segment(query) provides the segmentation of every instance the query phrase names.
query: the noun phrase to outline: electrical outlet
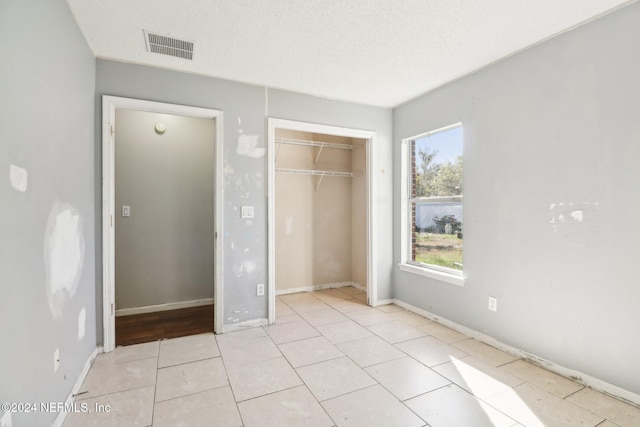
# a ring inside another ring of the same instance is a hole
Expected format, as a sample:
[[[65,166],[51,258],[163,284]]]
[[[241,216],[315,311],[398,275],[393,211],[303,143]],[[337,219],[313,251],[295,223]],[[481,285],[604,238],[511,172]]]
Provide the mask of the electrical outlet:
[[[257,284],[256,290],[257,296],[264,296],[264,284]]]
[[[54,352],[54,373],[57,372],[58,369],[60,365],[60,353],[59,349],[56,349]]]
[[[6,412],[0,420],[0,427],[12,427],[12,413],[10,412]]]
[[[488,308],[490,311],[497,312],[497,298],[490,296],[489,295],[488,302]]]

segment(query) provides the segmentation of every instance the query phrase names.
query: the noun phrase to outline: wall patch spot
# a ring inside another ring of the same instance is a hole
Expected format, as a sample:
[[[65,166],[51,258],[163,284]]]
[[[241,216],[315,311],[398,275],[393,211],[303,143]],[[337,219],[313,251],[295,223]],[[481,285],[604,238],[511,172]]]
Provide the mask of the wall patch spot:
[[[259,135],[243,135],[238,136],[238,141],[237,152],[239,155],[243,155],[254,158],[259,158],[265,156],[265,148],[257,147]]]
[[[583,220],[583,211],[581,210],[575,210],[571,212],[570,215],[572,219],[578,222],[582,222]]]
[[[82,340],[83,339],[85,335],[86,325],[86,311],[84,307],[83,307],[79,313],[78,320],[78,341]]]
[[[10,181],[13,188],[18,191],[23,193],[26,192],[28,183],[28,173],[26,169],[16,166],[12,164],[9,171]]]
[[[69,204],[55,201],[49,215],[46,230],[44,246],[44,257],[46,276],[47,297],[50,309],[55,319],[62,315],[62,310],[66,300],[74,295],[78,287],[82,270],[84,264],[85,248],[81,214]]]
[[[234,265],[233,268],[234,272],[237,277],[241,277],[244,274],[249,274],[253,273],[256,269],[257,268],[256,264],[252,261],[248,260],[244,260],[239,266]]]

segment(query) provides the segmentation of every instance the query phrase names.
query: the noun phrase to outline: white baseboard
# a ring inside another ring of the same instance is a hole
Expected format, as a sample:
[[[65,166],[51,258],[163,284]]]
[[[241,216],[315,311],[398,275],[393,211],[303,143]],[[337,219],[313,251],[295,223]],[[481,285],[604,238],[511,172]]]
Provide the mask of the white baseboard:
[[[394,303],[399,306],[457,331],[463,334],[492,346],[517,357],[525,359],[534,364],[574,381],[589,387],[636,406],[640,406],[640,395],[634,393],[576,370],[568,368],[545,359],[536,355],[503,343],[490,336],[441,317],[422,309],[413,306],[395,298]]]
[[[266,326],[269,324],[268,319],[264,318],[256,319],[232,324],[228,324],[223,326],[223,333],[227,333],[232,332],[254,328]]]
[[[123,316],[170,310],[210,305],[214,304],[214,298],[205,298],[207,299],[202,299],[178,302],[130,308],[118,309],[114,312],[116,317]]]
[[[385,299],[383,300],[378,300],[375,306],[376,307],[393,304],[396,301],[393,299]]]
[[[79,375],[77,380],[71,390],[65,401],[65,406],[70,405],[74,402],[75,396],[79,391],[98,353],[102,353],[102,348],[98,347],[93,350]],[[52,427],[61,427],[65,420],[67,413],[66,411],[60,411],[57,416],[52,425]]]
[[[366,293],[366,288],[359,284],[355,282],[349,281],[339,282],[313,286],[295,288],[276,290],[276,296],[284,295],[293,293],[308,292],[330,289],[335,288],[348,287],[350,286],[358,289]]]

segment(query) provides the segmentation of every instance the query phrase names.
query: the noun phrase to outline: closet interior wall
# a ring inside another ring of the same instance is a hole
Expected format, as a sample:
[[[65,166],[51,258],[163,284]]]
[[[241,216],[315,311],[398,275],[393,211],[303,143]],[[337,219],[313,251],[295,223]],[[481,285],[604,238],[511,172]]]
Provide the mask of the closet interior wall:
[[[350,284],[363,288],[367,286],[366,179],[366,140],[352,138],[287,130],[276,130],[275,236],[276,292],[280,294],[317,286],[336,286]],[[325,142],[350,145],[353,149],[339,149],[327,147],[309,146],[281,143],[280,139]],[[351,172],[353,177],[317,175],[283,172],[282,169]]]

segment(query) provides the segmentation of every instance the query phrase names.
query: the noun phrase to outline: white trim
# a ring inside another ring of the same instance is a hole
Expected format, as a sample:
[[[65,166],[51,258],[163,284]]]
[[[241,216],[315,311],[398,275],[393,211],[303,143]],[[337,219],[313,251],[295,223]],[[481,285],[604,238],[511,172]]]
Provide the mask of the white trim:
[[[377,262],[378,258],[377,245],[378,240],[376,231],[379,226],[377,222],[377,210],[375,204],[377,198],[377,183],[373,178],[377,176],[375,171],[378,171],[377,152],[377,134],[371,131],[367,142],[366,157],[366,199],[367,207],[366,212],[368,249],[367,256],[367,302],[370,306],[374,307],[378,305],[378,277]]]
[[[408,138],[410,140],[414,140],[426,137],[445,131],[458,127],[462,126],[463,124],[460,120],[459,122],[435,129],[412,137]]]
[[[71,391],[65,400],[65,406],[70,405],[75,401],[75,396],[79,391],[98,353],[102,353],[102,348],[97,346],[92,352],[87,360],[74,385]],[[60,411],[58,415],[52,424],[52,427],[61,427],[65,420],[68,411]]]
[[[242,322],[224,325],[222,333],[228,333],[243,330],[268,326],[270,322],[265,318],[261,318]]]
[[[284,295],[288,294],[304,292],[310,292],[322,290],[343,288],[344,287],[353,287],[362,291],[366,293],[366,288],[358,283],[350,281],[341,282],[319,285],[304,287],[286,289],[276,290],[276,296]]]
[[[400,168],[400,178],[401,182],[400,189],[400,220],[401,224],[400,235],[400,257],[401,263],[405,263],[410,257],[409,250],[410,246],[409,231],[411,221],[410,214],[411,216],[409,199],[410,177],[411,176],[409,171],[411,158],[410,139],[403,139],[401,145]]]
[[[119,309],[114,312],[116,317],[124,316],[147,313],[195,307],[215,304],[213,298],[206,298],[204,299],[176,302],[155,305],[136,307]]]
[[[397,265],[402,271],[427,277],[448,283],[463,287],[465,282],[464,276],[453,273],[442,271],[437,270],[426,266],[424,267],[416,265],[405,263],[401,263]]]
[[[158,113],[179,115],[211,119],[215,120],[215,180],[214,184],[215,194],[215,255],[214,298],[216,302],[214,309],[214,322],[215,332],[221,333],[223,329],[223,230],[223,220],[222,216],[223,202],[223,112],[218,110],[104,95],[102,99],[102,129],[102,141],[103,151],[102,174],[103,183],[102,190],[103,266],[103,312],[104,352],[111,352],[115,347],[115,312],[111,310],[115,303],[115,228],[112,222],[115,217],[115,185],[114,176],[115,160],[114,145],[115,113],[116,109],[128,109]]]
[[[640,395],[634,393],[579,371],[565,367],[536,355],[515,347],[506,344],[488,335],[449,320],[409,304],[397,299],[393,299],[395,304],[407,310],[448,327],[469,337],[490,345],[514,356],[525,359],[530,362],[571,380],[600,391],[611,396],[629,403],[633,405],[640,405]]]
[[[384,299],[382,300],[378,300],[376,307],[378,307],[386,305],[394,304],[394,299]]]
[[[377,198],[377,184],[373,179],[374,173],[377,169],[376,138],[376,133],[371,131],[347,128],[281,119],[268,118],[267,177],[268,204],[267,208],[268,240],[267,260],[268,270],[268,320],[270,324],[275,323],[275,299],[276,295],[275,282],[275,225],[273,220],[275,216],[275,147],[275,129],[285,129],[313,133],[357,138],[366,140],[366,164],[367,202],[367,295],[368,305],[377,306],[377,271],[376,267],[377,251],[377,239],[376,234],[377,218],[374,203]]]
[[[462,194],[457,196],[441,196],[419,197],[411,198],[409,202],[416,203],[431,203],[429,202],[438,203],[448,203],[463,202],[463,198]]]
[[[409,237],[411,226],[411,204],[420,201],[436,201],[443,202],[463,200],[463,196],[452,196],[421,198],[409,198],[409,192],[412,177],[410,171],[412,160],[411,145],[412,141],[444,131],[463,126],[463,122],[459,122],[411,137],[402,139],[400,176],[401,182],[400,195],[401,199],[400,206],[400,218],[401,222],[400,237],[400,262],[397,267],[402,271],[419,275],[459,286],[464,286],[465,279],[463,273],[455,270],[447,271],[442,270],[437,266],[417,263],[413,264],[411,260],[411,240]]]

